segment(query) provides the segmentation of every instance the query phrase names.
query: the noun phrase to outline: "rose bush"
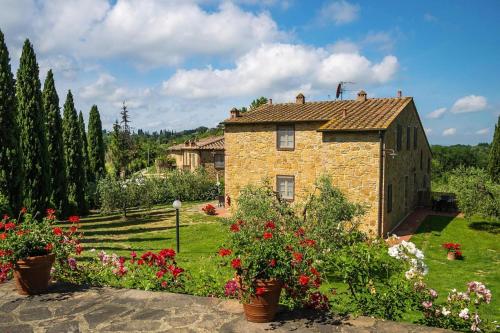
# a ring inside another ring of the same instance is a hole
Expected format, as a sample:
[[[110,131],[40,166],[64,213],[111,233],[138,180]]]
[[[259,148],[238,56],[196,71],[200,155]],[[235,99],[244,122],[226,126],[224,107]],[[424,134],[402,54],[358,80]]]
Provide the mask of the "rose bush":
[[[205,214],[213,216],[217,214],[216,212],[216,208],[212,205],[210,204],[206,204],[202,209],[203,212],[205,212]]]

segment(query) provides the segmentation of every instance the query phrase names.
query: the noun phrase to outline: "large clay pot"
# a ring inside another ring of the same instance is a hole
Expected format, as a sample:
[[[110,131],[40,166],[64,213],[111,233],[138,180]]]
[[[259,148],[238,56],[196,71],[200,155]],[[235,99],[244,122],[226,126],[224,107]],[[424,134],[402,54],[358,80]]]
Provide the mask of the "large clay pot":
[[[249,302],[243,304],[245,316],[249,322],[264,323],[273,321],[278,309],[279,300],[282,287],[282,282],[277,280],[256,280],[255,284],[257,288],[264,288],[265,290],[262,295],[254,295],[250,296]]]
[[[14,267],[14,275],[18,293],[22,295],[34,295],[43,293],[47,291],[50,279],[50,272],[55,260],[55,254],[48,254],[50,255],[29,257],[24,260],[19,260]]]
[[[447,255],[447,259],[450,260],[455,260],[456,258],[456,253],[454,252],[448,252]]]

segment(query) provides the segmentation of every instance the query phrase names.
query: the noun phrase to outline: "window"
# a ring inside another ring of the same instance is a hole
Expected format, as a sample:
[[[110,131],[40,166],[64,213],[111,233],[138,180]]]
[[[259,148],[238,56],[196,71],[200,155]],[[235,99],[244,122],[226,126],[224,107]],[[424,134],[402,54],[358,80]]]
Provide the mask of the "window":
[[[392,210],[392,184],[390,184],[388,185],[387,198],[387,213],[390,213]]]
[[[295,181],[294,176],[277,176],[277,182],[276,187],[279,194],[282,199],[289,200],[294,200],[294,191]]]
[[[401,125],[397,125],[397,136],[396,140],[397,140],[396,146],[396,150],[399,151],[401,150],[402,144],[402,127]]]
[[[295,134],[295,129],[293,125],[288,125],[284,126],[278,126],[277,129],[277,149],[280,150],[293,150],[294,148]]]
[[[407,126],[406,135],[406,149],[409,150],[410,150],[411,146],[411,127],[409,126]]]
[[[224,154],[215,154],[214,157],[214,164],[216,169],[223,169],[224,167]]]
[[[423,170],[423,150],[421,150],[420,153],[420,170]]]
[[[416,127],[414,127],[414,135],[413,142],[414,140],[413,144],[414,150],[416,150],[418,145],[417,146],[418,132],[418,128]]]

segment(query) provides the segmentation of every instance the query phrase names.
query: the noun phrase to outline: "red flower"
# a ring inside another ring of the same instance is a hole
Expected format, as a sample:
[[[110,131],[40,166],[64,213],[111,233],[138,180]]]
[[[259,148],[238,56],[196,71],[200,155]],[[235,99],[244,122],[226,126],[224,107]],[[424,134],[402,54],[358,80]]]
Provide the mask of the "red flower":
[[[295,261],[300,262],[303,260],[303,255],[301,253],[295,252],[294,251],[293,256],[295,260]]]
[[[137,253],[134,251],[133,250],[130,254],[131,258],[134,259],[137,257]]]
[[[5,240],[7,238],[7,234],[6,233],[2,233],[1,235],[0,233],[0,240]]]
[[[300,285],[305,286],[309,283],[310,278],[308,276],[304,275],[300,275],[299,280]]]
[[[275,229],[276,227],[275,223],[273,221],[269,221],[265,224],[265,228],[268,229]]]
[[[241,259],[237,258],[236,258],[231,261],[231,265],[234,269],[238,269],[241,268]]]
[[[53,244],[51,243],[50,243],[45,246],[45,250],[48,252],[51,252],[53,248]]]
[[[271,259],[269,262],[269,266],[271,267],[275,267],[276,265],[276,259]]]
[[[16,225],[14,223],[10,222],[8,224],[7,222],[4,226],[5,230],[8,231],[14,229],[15,229]]]
[[[50,208],[46,210],[48,220],[49,218],[49,220],[53,220],[55,219],[55,215],[56,211],[57,210],[53,209]]]
[[[260,296],[266,293],[266,288],[264,287],[260,287],[256,288],[256,295],[259,296]]]
[[[144,264],[144,260],[143,259],[139,259],[137,262],[138,265],[143,265]]]
[[[313,275],[318,276],[320,275],[316,268],[312,267],[311,266],[310,271]]]
[[[232,224],[230,228],[231,231],[234,232],[239,232],[240,230],[240,228],[238,224]]]
[[[4,229],[5,224],[2,222],[0,222],[0,230]]]
[[[70,216],[68,219],[69,222],[74,223],[78,223],[80,221],[80,217],[75,215],[74,216]]]
[[[301,245],[304,246],[314,247],[316,245],[316,241],[311,239],[307,239],[305,240],[300,242]]]
[[[174,258],[176,254],[175,250],[171,249],[164,249],[159,252],[159,255],[164,258]]]
[[[157,272],[156,275],[158,279],[161,279],[164,275],[166,272],[165,270],[161,270]]]
[[[173,265],[170,265],[168,268],[174,277],[175,278],[184,271],[182,268],[177,267]]]
[[[53,233],[58,236],[61,236],[63,233],[62,229],[58,227],[54,227],[56,228],[53,228]]]
[[[23,214],[26,214],[27,210],[27,208],[26,207],[22,207],[20,211],[22,215]]]
[[[167,286],[167,281],[162,281],[161,286],[164,288],[168,287]]]
[[[75,251],[78,256],[79,254],[80,256],[81,252],[83,252],[83,246],[81,244],[77,244],[75,247]]]
[[[78,231],[78,228],[75,226],[71,226],[70,231],[71,234],[73,234]]]
[[[229,249],[221,248],[218,253],[221,257],[224,257],[229,255],[233,252]]]
[[[263,234],[263,238],[266,239],[271,239],[273,236],[273,234],[268,232],[266,232]]]

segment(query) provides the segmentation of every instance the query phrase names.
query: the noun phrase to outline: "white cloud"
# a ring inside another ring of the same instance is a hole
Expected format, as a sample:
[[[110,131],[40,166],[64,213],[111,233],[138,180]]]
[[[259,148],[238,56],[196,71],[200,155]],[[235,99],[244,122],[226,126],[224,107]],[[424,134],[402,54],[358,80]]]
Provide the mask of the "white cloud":
[[[483,110],[487,107],[487,100],[484,96],[468,95],[457,100],[451,109],[451,112],[456,113],[462,113],[477,112]]]
[[[293,90],[305,85],[310,86],[311,91],[327,88],[332,89],[340,81],[353,81],[359,84],[379,84],[384,83],[392,79],[398,68],[398,59],[391,55],[384,57],[380,63],[373,63],[365,57],[357,53],[332,53],[320,48],[314,48],[301,45],[285,44],[267,44],[258,48],[237,59],[235,67],[228,69],[215,69],[211,67],[202,69],[184,70],[179,70],[163,84],[166,94],[190,99],[218,97],[222,98],[263,94],[267,96]]]
[[[384,31],[378,32],[369,32],[366,36],[361,42],[364,45],[368,46],[373,45],[377,47],[381,51],[391,51],[394,47],[396,40],[396,38],[393,33]]]
[[[444,108],[439,108],[431,112],[426,115],[426,118],[433,119],[437,119],[442,117],[447,110],[447,109],[443,107]]]
[[[328,46],[328,50],[332,52],[333,53],[358,53],[359,49],[359,46],[355,43],[348,40],[339,40],[333,44]]]
[[[482,128],[484,129],[477,130],[475,133],[479,135],[484,135],[489,134],[490,129],[488,128]]]
[[[166,0],[119,0],[113,5],[107,0],[59,0],[47,1],[23,0],[24,11],[22,6],[13,1],[0,5],[0,21],[12,40],[21,40],[29,36],[39,50],[45,53],[65,52],[77,57],[118,57],[128,59],[135,63],[146,67],[177,64],[191,56],[238,56],[263,43],[286,39],[286,34],[280,31],[268,12],[262,12],[258,14],[243,10],[230,2],[223,2],[216,10],[206,11],[196,1]],[[19,14],[12,15],[11,8],[20,8]]]
[[[457,130],[455,129],[457,128],[448,128],[444,130],[442,134],[444,136],[451,136],[455,135]]]
[[[349,23],[357,19],[359,15],[360,6],[356,4],[352,4],[344,0],[332,2],[322,7],[320,14],[320,19],[323,23],[327,23],[332,22],[336,25],[341,25]]]

